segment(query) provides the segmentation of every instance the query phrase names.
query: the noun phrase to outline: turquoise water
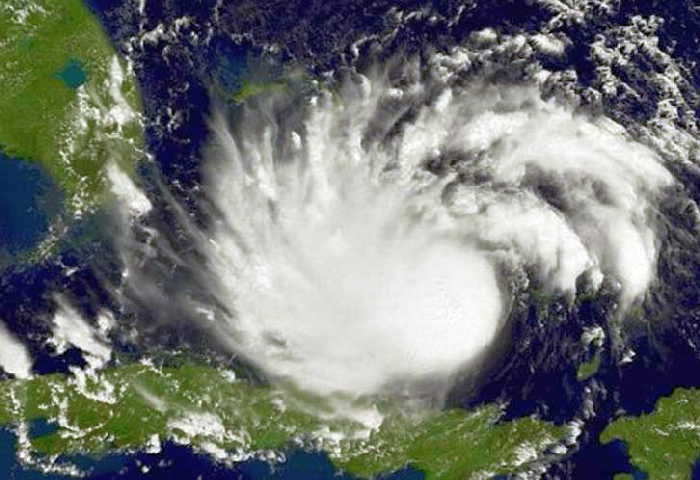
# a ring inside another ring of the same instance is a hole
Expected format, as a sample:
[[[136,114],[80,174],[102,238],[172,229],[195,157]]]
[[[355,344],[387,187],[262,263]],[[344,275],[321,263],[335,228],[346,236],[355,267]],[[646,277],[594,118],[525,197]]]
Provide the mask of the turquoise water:
[[[87,81],[87,74],[83,67],[82,63],[79,60],[71,59],[66,64],[63,69],[55,75],[65,83],[65,85],[72,89],[77,89]]]

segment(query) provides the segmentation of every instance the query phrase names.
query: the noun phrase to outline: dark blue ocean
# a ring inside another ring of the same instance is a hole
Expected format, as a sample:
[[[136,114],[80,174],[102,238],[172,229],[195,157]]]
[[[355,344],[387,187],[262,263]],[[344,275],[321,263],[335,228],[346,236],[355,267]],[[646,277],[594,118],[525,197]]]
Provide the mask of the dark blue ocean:
[[[170,443],[165,443],[161,452],[157,454],[149,454],[111,455],[98,459],[86,457],[71,457],[67,459],[59,459],[59,462],[67,460],[88,473],[91,480],[119,480],[140,479],[165,480],[310,480],[358,480],[355,478],[336,471],[326,455],[296,450],[288,453],[286,462],[273,466],[266,462],[253,460],[242,463],[233,468],[227,468],[212,461],[208,456],[195,453],[191,448]],[[74,478],[60,475],[48,474],[22,467],[17,461],[15,447],[15,435],[6,430],[0,430],[0,478],[4,480],[68,480]],[[423,480],[425,477],[423,473],[413,469],[406,469],[381,478],[381,480]]]

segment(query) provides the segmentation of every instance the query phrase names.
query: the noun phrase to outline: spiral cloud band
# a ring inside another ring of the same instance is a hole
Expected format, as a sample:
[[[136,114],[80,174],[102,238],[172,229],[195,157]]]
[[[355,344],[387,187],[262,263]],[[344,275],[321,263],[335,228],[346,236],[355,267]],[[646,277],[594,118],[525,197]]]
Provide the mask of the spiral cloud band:
[[[212,117],[212,144],[208,151],[208,191],[218,217],[205,250],[217,300],[225,307],[217,315],[217,329],[228,346],[276,379],[317,394],[355,397],[391,391],[418,395],[425,382],[448,382],[487,351],[507,323],[512,292],[503,272],[519,269],[535,274],[539,283],[552,292],[575,295],[577,279],[585,279],[593,289],[605,278],[618,283],[622,307],[640,298],[654,279],[656,252],[653,213],[655,199],[673,178],[650,150],[627,139],[623,127],[607,119],[584,116],[554,102],[543,100],[535,87],[460,80],[457,75],[445,75],[439,57],[427,71],[410,62],[396,70],[350,75],[339,88],[306,97],[282,91],[247,104],[232,122],[221,111]]]

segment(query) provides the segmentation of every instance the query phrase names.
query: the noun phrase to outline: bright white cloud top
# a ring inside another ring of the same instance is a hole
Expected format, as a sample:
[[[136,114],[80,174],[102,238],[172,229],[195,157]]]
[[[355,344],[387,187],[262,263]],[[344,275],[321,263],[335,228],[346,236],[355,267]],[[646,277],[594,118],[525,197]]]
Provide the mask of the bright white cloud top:
[[[627,139],[623,128],[607,119],[577,115],[565,107],[541,99],[536,88],[466,82],[444,74],[445,65],[435,65],[435,72],[420,72],[412,63],[391,74],[354,75],[333,93],[325,92],[303,102],[283,92],[250,103],[233,123],[218,113],[213,118],[206,190],[219,218],[205,249],[214,295],[224,308],[209,316],[231,350],[244,356],[271,377],[318,394],[352,397],[390,392],[416,397],[436,392],[487,352],[508,320],[511,294],[504,272],[527,267],[550,291],[574,294],[578,277],[584,276],[595,289],[606,276],[619,283],[622,306],[641,298],[653,280],[657,255],[653,216],[654,202],[673,178],[650,150]]]
[[[33,362],[24,344],[17,339],[1,322],[0,325],[0,366],[2,369],[18,378],[27,378],[31,377],[31,371]]]

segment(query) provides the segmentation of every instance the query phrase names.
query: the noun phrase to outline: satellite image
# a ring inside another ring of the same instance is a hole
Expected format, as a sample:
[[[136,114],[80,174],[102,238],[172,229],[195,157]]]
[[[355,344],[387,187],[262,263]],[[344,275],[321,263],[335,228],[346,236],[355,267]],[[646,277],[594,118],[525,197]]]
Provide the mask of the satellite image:
[[[700,478],[700,3],[691,0],[0,0],[0,480],[138,479],[189,480],[664,480]]]

